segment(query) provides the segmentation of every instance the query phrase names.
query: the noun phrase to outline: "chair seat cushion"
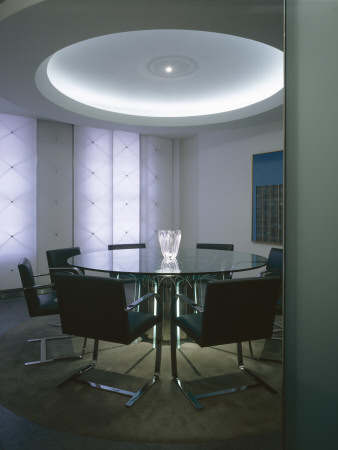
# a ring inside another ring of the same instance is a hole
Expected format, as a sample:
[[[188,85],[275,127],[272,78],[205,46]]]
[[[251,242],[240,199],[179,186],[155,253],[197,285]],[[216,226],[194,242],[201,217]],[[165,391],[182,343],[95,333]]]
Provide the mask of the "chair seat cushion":
[[[185,332],[196,342],[200,345],[201,339],[201,335],[203,315],[201,312],[197,314],[187,314],[177,317],[175,321],[178,326]]]
[[[47,293],[36,296],[38,297],[39,304],[38,305],[32,313],[36,316],[52,314],[57,314],[59,313],[59,309],[56,294],[55,292],[50,292],[52,293]]]
[[[130,342],[131,342],[140,336],[155,325],[161,321],[161,318],[157,316],[148,314],[143,312],[136,312],[130,311],[128,312],[129,328],[129,332]]]

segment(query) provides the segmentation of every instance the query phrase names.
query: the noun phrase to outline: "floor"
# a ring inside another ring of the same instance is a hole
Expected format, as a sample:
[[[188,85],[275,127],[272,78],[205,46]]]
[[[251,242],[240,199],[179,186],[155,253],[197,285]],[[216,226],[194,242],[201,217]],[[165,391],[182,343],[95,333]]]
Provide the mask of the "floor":
[[[134,443],[95,439],[50,429],[29,421],[19,416],[0,405],[0,450],[61,450],[88,450],[170,450],[282,450],[281,437],[279,433],[225,442],[202,443],[162,444]],[[0,334],[29,319],[24,297],[0,299]]]

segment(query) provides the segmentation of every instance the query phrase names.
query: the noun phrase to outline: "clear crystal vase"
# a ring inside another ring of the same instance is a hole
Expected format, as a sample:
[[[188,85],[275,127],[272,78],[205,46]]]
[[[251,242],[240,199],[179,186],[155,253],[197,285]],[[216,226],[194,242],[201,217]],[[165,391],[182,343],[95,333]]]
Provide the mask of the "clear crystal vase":
[[[165,259],[173,259],[177,256],[181,239],[181,230],[158,230],[158,236],[161,250],[162,254]]]

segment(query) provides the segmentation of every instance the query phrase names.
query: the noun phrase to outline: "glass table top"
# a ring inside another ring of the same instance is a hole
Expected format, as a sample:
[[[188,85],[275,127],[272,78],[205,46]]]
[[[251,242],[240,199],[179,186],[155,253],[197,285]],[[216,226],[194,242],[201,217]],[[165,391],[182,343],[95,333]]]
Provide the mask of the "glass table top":
[[[161,275],[165,276],[176,275],[214,274],[219,273],[236,272],[256,269],[266,265],[267,258],[257,255],[243,252],[208,249],[188,249],[180,248],[176,260],[164,260],[161,253],[160,249],[144,248],[146,249],[134,249],[110,250],[80,254],[68,259],[68,262],[73,266],[93,271],[110,272],[146,275]]]

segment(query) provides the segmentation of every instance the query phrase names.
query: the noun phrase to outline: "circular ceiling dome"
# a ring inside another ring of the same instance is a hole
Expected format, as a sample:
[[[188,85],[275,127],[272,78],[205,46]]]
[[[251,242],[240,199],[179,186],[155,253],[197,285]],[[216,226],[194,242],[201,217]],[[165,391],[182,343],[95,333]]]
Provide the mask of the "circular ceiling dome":
[[[215,123],[240,117],[249,117],[282,104],[283,76],[283,54],[280,50],[259,42],[239,37],[218,33],[188,30],[142,30],[105,35],[73,44],[55,53],[41,64],[36,74],[36,83],[41,93],[51,101],[69,110],[93,117],[131,124],[191,125],[207,123]]]

